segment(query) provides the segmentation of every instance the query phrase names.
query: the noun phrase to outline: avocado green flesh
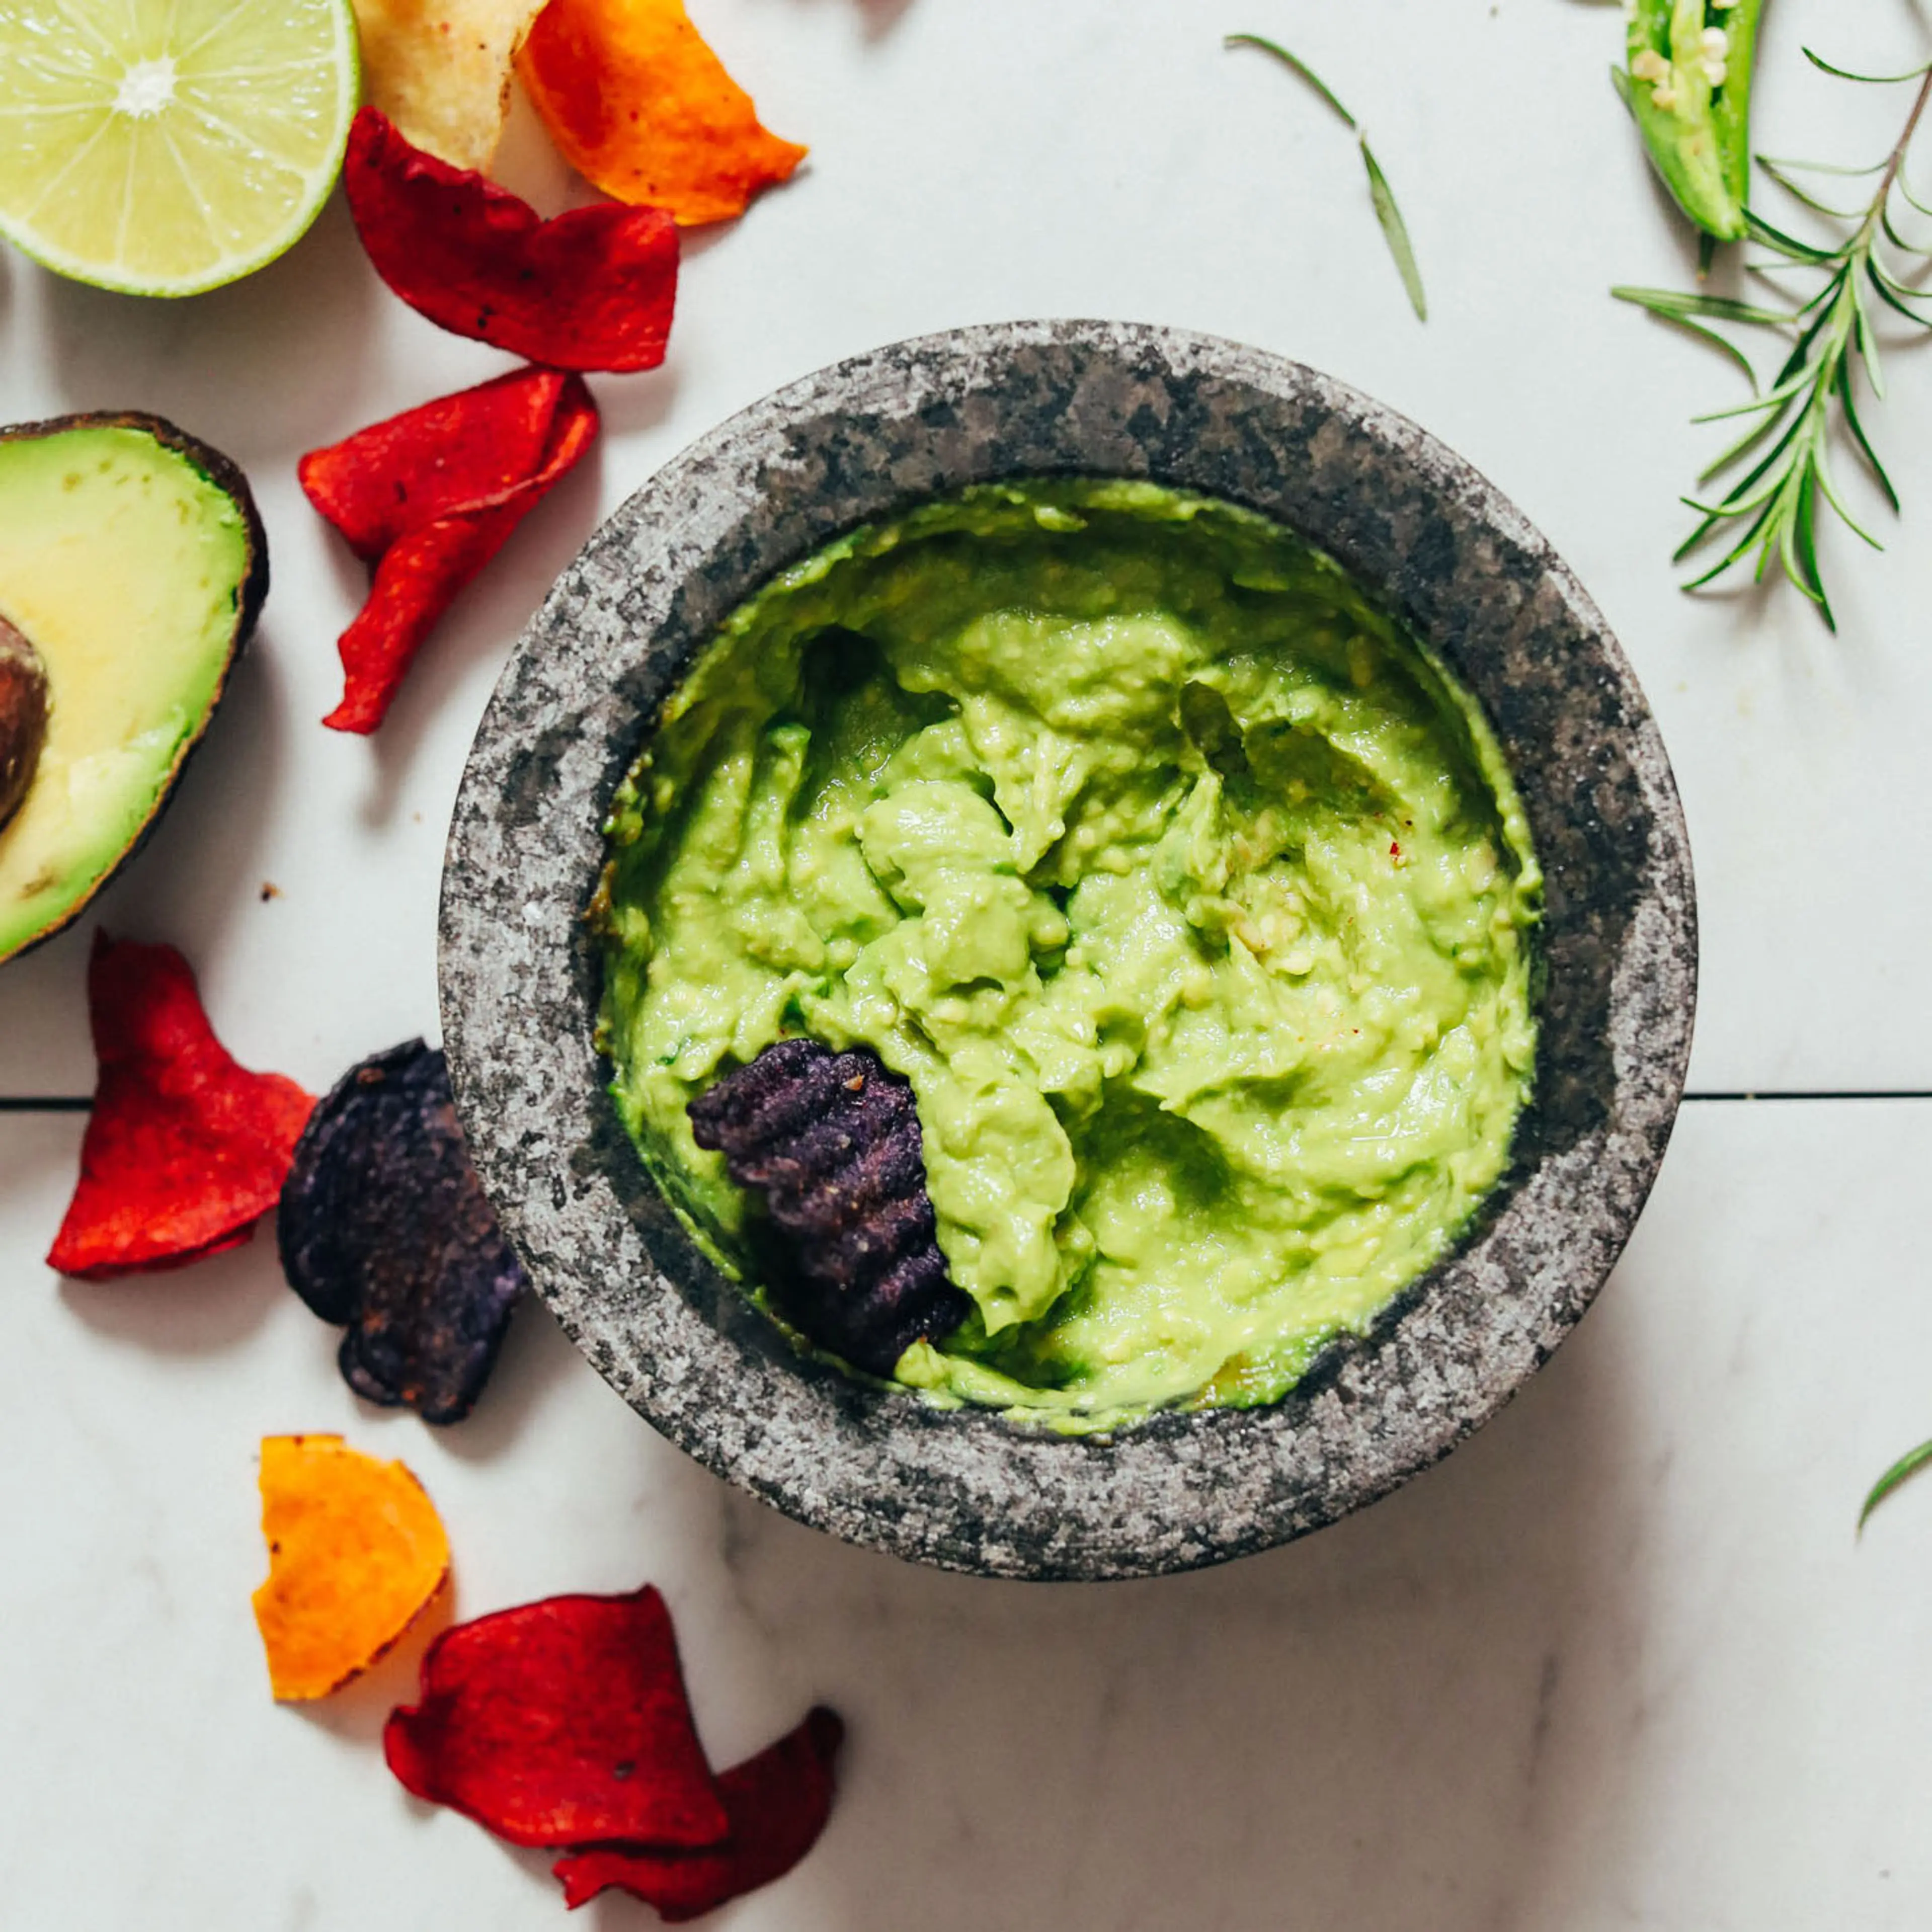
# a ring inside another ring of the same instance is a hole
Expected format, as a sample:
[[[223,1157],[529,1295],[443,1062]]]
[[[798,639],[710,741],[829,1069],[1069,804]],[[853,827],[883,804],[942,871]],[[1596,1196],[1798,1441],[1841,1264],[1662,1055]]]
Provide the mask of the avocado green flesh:
[[[758,1206],[692,1138],[686,1107],[718,1074],[788,1034],[873,1050],[914,1087],[940,1249],[975,1311],[954,1334],[908,1350],[895,1373],[941,1402],[981,1402],[1064,1430],[1114,1428],[1166,1406],[1249,1406],[1278,1399],[1330,1339],[1360,1330],[1443,1253],[1504,1171],[1534,1062],[1531,943],[1541,881],[1517,790],[1477,706],[1320,554],[1251,512],[1147,484],[1066,480],[982,488],[852,534],[773,581],[734,614],[684,681],[614,806],[602,913],[608,963],[602,1031],[620,1112],[649,1168],[710,1250],[754,1288]]]
[[[17,813],[0,831],[0,959],[62,922],[146,830],[218,696],[237,637],[240,593],[254,560],[242,508],[188,458],[136,428],[93,425],[0,441],[0,612],[33,643],[47,673],[48,724],[34,780]]]

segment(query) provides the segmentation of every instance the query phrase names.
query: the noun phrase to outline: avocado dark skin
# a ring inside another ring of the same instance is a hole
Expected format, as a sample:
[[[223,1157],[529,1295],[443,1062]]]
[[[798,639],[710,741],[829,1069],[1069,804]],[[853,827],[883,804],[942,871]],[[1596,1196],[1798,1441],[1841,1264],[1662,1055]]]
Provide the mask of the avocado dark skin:
[[[47,688],[44,664],[28,640],[3,616],[0,616],[0,826],[4,826],[16,812],[30,788],[45,740],[47,718]]]

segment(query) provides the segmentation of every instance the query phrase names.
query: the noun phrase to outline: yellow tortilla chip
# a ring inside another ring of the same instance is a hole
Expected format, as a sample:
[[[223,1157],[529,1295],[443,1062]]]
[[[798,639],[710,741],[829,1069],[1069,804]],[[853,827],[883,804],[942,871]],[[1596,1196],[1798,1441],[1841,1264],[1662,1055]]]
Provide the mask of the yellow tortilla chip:
[[[544,0],[354,0],[362,43],[365,101],[386,114],[410,142],[457,166],[486,171],[496,149],[508,110],[512,64]]]
[[[260,1470],[263,1533],[269,1546],[270,1574],[252,1599],[268,1661],[272,1692],[278,1701],[302,1701],[327,1696],[376,1661],[442,1591],[448,1577],[449,1549],[442,1524],[422,1485],[401,1462],[381,1462],[347,1447],[339,1435],[310,1435],[264,1438]]]

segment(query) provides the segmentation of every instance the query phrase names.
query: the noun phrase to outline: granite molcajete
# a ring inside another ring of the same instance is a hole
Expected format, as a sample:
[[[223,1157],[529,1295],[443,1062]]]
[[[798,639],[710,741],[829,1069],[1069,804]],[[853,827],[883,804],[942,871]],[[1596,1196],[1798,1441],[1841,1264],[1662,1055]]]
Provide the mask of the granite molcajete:
[[[908,1558],[993,1576],[1099,1580],[1174,1571],[1260,1550],[1334,1521],[1433,1462],[1492,1414],[1550,1354],[1588,1306],[1627,1239],[1658,1168],[1681,1097],[1695,1003],[1696,925],[1688,841],[1666,758],[1640,690],[1599,614],[1547,544],[1480,477],[1413,424],[1310,369],[1228,342],[1137,325],[1042,322],[974,328],[888,347],[804,380],[728,422],[658,472],[590,542],[526,632],[482,726],[458,803],[444,883],[440,964],[446,1042],[461,1115],[480,1173],[540,1292],[598,1370],[657,1428],[712,1469],[805,1522]],[[982,1412],[941,1412],[805,1360],[682,1232],[618,1124],[591,1037],[602,969],[584,912],[602,866],[604,806],[683,669],[748,591],[842,530],[938,493],[1004,476],[1070,472],[1144,477],[1224,497],[1274,516],[1334,555],[1477,694],[1514,766],[1547,877],[1537,1086],[1508,1177],[1451,1255],[1272,1408],[1161,1415],[1108,1442],[1030,1433]]]

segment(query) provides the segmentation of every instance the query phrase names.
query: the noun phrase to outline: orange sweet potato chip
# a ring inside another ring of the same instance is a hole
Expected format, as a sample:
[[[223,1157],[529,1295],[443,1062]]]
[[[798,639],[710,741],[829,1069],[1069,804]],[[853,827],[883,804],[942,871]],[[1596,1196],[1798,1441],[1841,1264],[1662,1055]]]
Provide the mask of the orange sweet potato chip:
[[[448,1538],[433,1504],[416,1477],[400,1461],[382,1462],[350,1448],[335,1434],[270,1436],[262,1440],[260,1475],[263,1532],[268,1545],[271,1574],[252,1598],[277,1700],[304,1701],[329,1695],[376,1661],[444,1588],[450,1570]]]
[[[682,0],[549,0],[518,54],[518,72],[564,158],[596,186],[620,201],[662,206],[687,226],[736,217],[763,188],[789,178],[808,150],[773,136],[759,123],[753,104],[688,21]]]

